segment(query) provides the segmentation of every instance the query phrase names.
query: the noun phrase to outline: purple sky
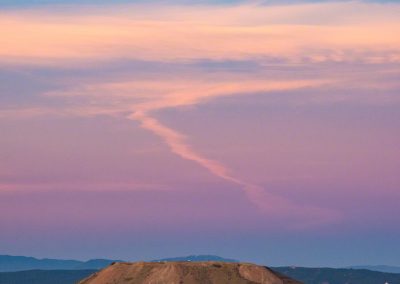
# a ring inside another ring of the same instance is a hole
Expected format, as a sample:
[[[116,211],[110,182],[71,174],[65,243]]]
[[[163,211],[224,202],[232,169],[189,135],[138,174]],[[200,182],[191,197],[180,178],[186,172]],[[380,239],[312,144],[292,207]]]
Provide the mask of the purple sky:
[[[399,265],[400,211],[400,38],[399,3],[325,2],[271,5],[245,2],[218,4],[168,3],[96,5],[81,6],[74,4],[9,7],[0,13],[0,241],[0,254],[27,255],[42,257],[87,259],[100,257],[133,260],[142,260],[191,254],[213,254],[270,265],[340,266],[362,264],[382,264]]]

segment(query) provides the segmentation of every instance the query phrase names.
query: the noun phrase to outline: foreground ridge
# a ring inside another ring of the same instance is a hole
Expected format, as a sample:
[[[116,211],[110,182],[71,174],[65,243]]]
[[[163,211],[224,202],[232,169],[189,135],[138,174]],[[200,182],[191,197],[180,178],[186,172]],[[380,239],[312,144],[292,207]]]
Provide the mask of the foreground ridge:
[[[140,284],[164,284],[168,283],[173,284],[201,284],[205,283],[216,284],[295,284],[301,284],[301,282],[291,279],[266,267],[247,263],[206,262],[140,262],[132,263],[123,262],[119,263],[114,263],[106,268],[93,274],[78,284],[131,284],[135,283]]]

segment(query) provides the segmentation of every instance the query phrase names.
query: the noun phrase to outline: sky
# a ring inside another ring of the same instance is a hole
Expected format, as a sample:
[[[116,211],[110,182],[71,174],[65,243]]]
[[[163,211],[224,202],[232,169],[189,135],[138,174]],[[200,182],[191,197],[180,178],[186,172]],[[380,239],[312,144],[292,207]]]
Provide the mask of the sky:
[[[213,254],[266,265],[339,266],[373,264],[399,265],[400,202],[400,1],[112,1],[33,0],[17,1],[2,0],[0,8],[0,254],[79,259],[106,258],[137,261],[193,254]]]

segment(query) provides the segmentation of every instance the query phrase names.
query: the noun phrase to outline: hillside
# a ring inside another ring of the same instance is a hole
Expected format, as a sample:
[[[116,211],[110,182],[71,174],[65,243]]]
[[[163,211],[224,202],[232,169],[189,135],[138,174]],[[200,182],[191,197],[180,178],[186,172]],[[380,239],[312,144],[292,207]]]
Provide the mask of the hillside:
[[[120,284],[139,283],[147,284],[152,283],[156,284],[161,283],[202,284],[202,283],[219,284],[298,284],[301,282],[290,279],[265,267],[251,264],[218,262],[152,262],[148,263],[142,262],[136,263],[115,263],[83,280],[78,284],[93,284],[116,283]]]

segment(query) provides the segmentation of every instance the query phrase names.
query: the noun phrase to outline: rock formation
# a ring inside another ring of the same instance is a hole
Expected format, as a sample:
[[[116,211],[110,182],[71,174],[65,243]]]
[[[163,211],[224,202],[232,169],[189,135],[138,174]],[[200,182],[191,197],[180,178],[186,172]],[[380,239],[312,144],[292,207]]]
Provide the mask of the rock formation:
[[[206,262],[138,262],[136,263],[115,263],[79,282],[79,284],[301,284],[301,282],[296,281],[265,267],[252,264],[242,263]]]

